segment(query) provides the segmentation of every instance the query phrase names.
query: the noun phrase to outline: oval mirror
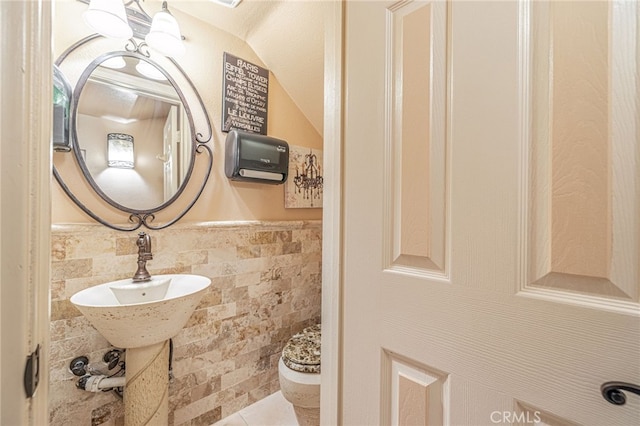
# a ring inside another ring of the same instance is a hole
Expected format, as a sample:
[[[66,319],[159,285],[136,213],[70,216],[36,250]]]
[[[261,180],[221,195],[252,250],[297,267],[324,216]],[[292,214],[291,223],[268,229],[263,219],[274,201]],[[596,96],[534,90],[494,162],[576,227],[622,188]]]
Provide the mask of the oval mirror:
[[[113,41],[94,35],[79,41],[63,53],[55,63],[70,81],[73,92],[70,115],[71,153],[61,151],[54,154],[54,176],[68,196],[89,216],[112,229],[131,231],[143,226],[152,229],[161,229],[174,223],[186,214],[199,197],[210,174],[212,166],[212,151],[206,144],[212,138],[212,129],[203,101],[186,73],[173,59],[162,57],[151,59],[143,44],[138,44],[132,39],[127,42],[125,50],[104,49],[113,46]],[[167,209],[183,194],[187,197],[186,207]],[[111,215],[115,211],[125,214],[124,225],[104,215]],[[198,159],[204,152],[207,160],[196,170]],[[155,219],[162,212],[168,212],[169,218]],[[192,176],[196,176],[195,181],[190,183]],[[98,207],[101,202],[106,208]]]
[[[193,151],[188,111],[166,73],[155,64],[145,58],[131,55],[112,54],[103,56],[89,66],[76,86],[75,95],[77,99],[73,113],[77,144],[81,155],[78,161],[85,164],[89,176],[105,196],[117,204],[136,210],[153,210],[170,201],[178,192],[186,178],[192,161]]]

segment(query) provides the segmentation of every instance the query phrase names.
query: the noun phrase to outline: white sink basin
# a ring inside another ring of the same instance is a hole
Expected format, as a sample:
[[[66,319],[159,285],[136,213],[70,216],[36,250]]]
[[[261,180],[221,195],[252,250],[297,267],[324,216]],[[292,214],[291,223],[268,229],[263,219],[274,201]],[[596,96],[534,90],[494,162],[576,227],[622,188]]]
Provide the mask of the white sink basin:
[[[134,299],[135,303],[120,304],[110,287],[130,288],[135,290],[135,286],[129,287],[133,283],[131,279],[120,280],[91,287],[74,294],[70,300],[101,334],[114,346],[120,348],[137,348],[159,343],[175,336],[185,325],[211,282],[209,278],[197,275],[172,274],[170,275],[154,275],[152,280],[163,281],[170,280],[166,294],[160,300],[137,302],[144,299],[142,293]]]
[[[141,282],[132,282],[132,280],[122,280],[111,283],[109,287],[114,294],[116,298],[121,305],[142,303],[160,300],[165,298],[171,279],[167,278],[154,276],[149,281]]]

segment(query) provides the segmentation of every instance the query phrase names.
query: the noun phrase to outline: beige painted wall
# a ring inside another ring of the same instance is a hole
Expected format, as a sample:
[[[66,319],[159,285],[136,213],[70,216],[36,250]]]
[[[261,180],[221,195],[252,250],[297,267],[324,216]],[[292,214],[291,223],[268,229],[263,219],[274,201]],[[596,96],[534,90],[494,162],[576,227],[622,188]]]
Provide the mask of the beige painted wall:
[[[224,176],[224,142],[227,134],[220,131],[222,99],[222,65],[223,53],[227,52],[264,67],[264,64],[244,41],[178,11],[172,11],[181,26],[182,33],[186,38],[187,53],[180,60],[181,65],[189,75],[204,101],[213,129],[213,136],[209,144],[214,152],[213,169],[203,193],[192,209],[180,222],[188,222],[238,220],[278,220],[321,219],[321,209],[284,209],[284,185],[277,186],[232,182]],[[270,74],[268,124],[268,134],[287,141],[293,145],[322,148],[322,138],[297,107],[273,74]],[[87,5],[78,2],[58,1],[55,6],[56,14],[54,21],[54,57],[58,57],[68,46],[92,32],[83,23],[81,15]],[[58,184],[54,182],[52,198],[52,223],[87,223],[92,221],[66,196]],[[96,204],[91,207],[113,221],[118,217],[106,204]],[[181,211],[188,202],[188,196],[195,192],[193,188],[171,208],[171,212]],[[193,179],[203,174],[202,168],[196,168]]]

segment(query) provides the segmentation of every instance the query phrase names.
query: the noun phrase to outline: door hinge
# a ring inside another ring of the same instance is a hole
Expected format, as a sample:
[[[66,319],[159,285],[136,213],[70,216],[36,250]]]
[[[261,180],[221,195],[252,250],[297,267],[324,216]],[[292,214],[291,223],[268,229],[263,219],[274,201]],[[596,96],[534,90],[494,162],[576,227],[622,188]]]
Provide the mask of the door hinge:
[[[31,398],[34,394],[38,385],[39,381],[40,365],[40,345],[38,344],[34,352],[30,353],[27,357],[24,374],[24,386],[27,398]]]

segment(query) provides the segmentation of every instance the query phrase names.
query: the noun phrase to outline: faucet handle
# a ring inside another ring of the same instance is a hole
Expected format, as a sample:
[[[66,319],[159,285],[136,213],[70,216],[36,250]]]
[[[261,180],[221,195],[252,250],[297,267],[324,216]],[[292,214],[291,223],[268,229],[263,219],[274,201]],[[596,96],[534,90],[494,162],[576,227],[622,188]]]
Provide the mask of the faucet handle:
[[[151,279],[150,273],[146,270],[146,261],[151,260],[153,257],[151,251],[151,240],[149,235],[144,232],[140,232],[136,244],[138,247],[138,268],[132,279],[134,282],[147,281]]]
[[[139,252],[143,252],[150,253],[151,251],[151,240],[149,235],[144,232],[140,232],[138,235],[139,237],[136,242],[137,245],[139,249]]]

